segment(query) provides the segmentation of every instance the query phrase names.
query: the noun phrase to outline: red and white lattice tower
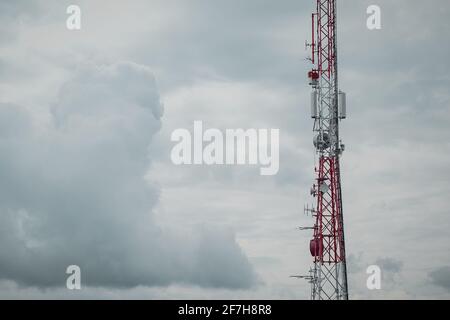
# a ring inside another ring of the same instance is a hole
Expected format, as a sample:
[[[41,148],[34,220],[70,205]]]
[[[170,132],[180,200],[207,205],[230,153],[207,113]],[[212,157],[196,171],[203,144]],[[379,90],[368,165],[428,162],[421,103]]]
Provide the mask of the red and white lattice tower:
[[[312,69],[308,74],[312,88],[311,99],[311,116],[314,120],[313,130],[314,134],[314,144],[318,158],[315,169],[316,177],[311,193],[316,199],[316,205],[311,209],[306,208],[312,215],[315,220],[314,226],[311,228],[314,232],[310,245],[310,252],[313,258],[314,265],[311,269],[308,278],[311,284],[311,298],[315,300],[348,300],[348,293],[342,198],[339,160],[344,148],[339,138],[339,121],[346,117],[345,94],[338,89],[338,81],[336,29],[336,0],[317,0],[316,12],[312,14],[312,43],[308,44],[312,51],[311,61],[313,65]]]

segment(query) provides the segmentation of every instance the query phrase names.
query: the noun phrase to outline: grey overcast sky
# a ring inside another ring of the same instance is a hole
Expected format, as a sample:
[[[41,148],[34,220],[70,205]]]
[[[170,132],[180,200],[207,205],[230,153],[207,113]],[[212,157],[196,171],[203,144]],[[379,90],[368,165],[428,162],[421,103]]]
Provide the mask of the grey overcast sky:
[[[314,156],[306,74],[310,67],[303,43],[310,38],[310,17],[314,7],[314,0],[114,1],[0,0],[0,239],[0,298],[189,298],[241,298],[308,299],[309,284],[288,277],[308,271],[311,260],[308,250],[310,233],[296,231],[296,227],[313,223],[303,212],[303,205],[313,201],[308,195],[313,182]],[[338,0],[338,37],[340,89],[347,92],[348,119],[342,122],[341,135],[346,146],[342,166],[350,297],[356,299],[450,299],[450,62],[450,21],[450,3],[446,0]],[[280,128],[280,170],[276,176],[260,176],[257,166],[174,166],[170,158],[172,130],[179,128],[192,128],[194,120],[201,120],[207,128]],[[72,263],[81,266],[82,290],[67,290],[65,268]],[[69,31],[66,27],[66,7],[72,3],[81,6],[81,30]],[[378,264],[383,274],[381,291],[366,289],[367,266]],[[373,3],[381,7],[382,30],[371,31],[366,28],[367,7]]]

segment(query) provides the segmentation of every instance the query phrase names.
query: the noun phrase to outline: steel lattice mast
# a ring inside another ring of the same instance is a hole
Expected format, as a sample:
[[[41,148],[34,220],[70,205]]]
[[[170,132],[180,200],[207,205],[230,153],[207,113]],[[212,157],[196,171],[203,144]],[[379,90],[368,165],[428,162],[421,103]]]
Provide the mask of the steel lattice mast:
[[[307,45],[311,47],[313,69],[308,74],[312,88],[311,99],[311,116],[314,120],[314,145],[319,158],[315,168],[316,180],[311,190],[311,194],[316,198],[316,206],[310,209],[306,208],[312,215],[315,220],[314,226],[310,229],[314,231],[313,238],[310,242],[310,249],[314,264],[310,271],[309,279],[311,284],[311,298],[315,300],[333,300],[348,299],[347,277],[342,199],[339,160],[344,147],[339,138],[339,120],[346,118],[345,101],[345,94],[339,91],[338,86],[336,14],[336,0],[317,0],[316,12],[312,14],[312,43]]]

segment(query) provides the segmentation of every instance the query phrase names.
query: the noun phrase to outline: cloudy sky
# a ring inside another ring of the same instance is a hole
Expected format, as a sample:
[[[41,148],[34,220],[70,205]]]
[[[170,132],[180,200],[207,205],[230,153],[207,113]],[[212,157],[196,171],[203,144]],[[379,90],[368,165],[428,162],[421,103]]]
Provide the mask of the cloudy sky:
[[[295,228],[312,224],[311,218],[303,214],[303,205],[313,201],[308,194],[313,181],[314,157],[306,73],[310,69],[304,44],[310,37],[310,19],[314,1],[223,0],[161,1],[88,1],[0,0],[0,235],[0,298],[170,298],[238,298],[309,299],[309,284],[288,276],[306,273],[312,261],[308,251],[310,233]],[[338,5],[338,37],[340,88],[347,93],[348,119],[342,122],[341,134],[346,150],[341,161],[348,261],[350,298],[359,299],[450,299],[450,93],[450,45],[448,41],[450,6],[447,0],[420,1],[416,0],[339,0]],[[195,119],[210,128],[280,128],[280,170],[275,176],[261,176],[257,166],[175,166],[170,159],[172,131],[178,128],[192,129]],[[71,3],[81,6],[81,30],[70,31],[66,27],[66,9]],[[373,31],[366,29],[367,7],[373,3],[381,7],[382,29]],[[66,266],[74,264],[80,266],[82,290],[66,289]],[[382,290],[368,290],[366,268],[375,264],[382,269]]]

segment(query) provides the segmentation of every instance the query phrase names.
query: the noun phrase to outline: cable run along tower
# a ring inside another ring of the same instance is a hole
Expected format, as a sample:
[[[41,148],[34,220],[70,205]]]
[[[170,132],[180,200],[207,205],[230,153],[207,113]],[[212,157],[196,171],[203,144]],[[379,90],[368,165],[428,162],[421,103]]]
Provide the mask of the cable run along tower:
[[[337,39],[336,18],[336,0],[317,0],[316,12],[312,14],[312,42],[305,45],[311,48],[311,54],[312,70],[308,72],[309,83],[312,87],[311,98],[311,116],[314,122],[313,129],[313,142],[317,156],[315,167],[315,180],[310,193],[315,199],[315,204],[312,208],[306,207],[305,212],[310,213],[314,220],[314,227],[304,228],[313,230],[313,235],[308,248],[314,261],[308,276],[300,277],[308,279],[311,284],[311,300],[348,300],[348,293],[342,197],[340,173],[340,157],[344,149],[339,136],[339,121],[346,118],[346,95],[338,89]]]

